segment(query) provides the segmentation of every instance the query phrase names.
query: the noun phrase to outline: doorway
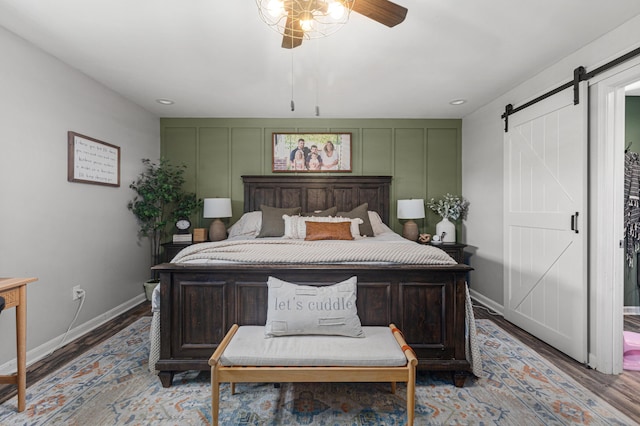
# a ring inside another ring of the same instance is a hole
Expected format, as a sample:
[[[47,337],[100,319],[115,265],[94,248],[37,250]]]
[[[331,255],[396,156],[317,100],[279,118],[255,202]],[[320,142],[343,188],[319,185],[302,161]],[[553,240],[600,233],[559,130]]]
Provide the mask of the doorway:
[[[632,183],[635,185],[637,181],[638,168],[640,164],[640,80],[625,86],[625,176],[627,180],[625,184],[628,192]],[[627,238],[626,245],[626,249],[624,287],[624,311],[625,315],[640,315],[640,289],[638,285],[640,282],[638,275],[640,268],[638,268],[638,255],[633,253],[633,238]],[[629,205],[628,197],[626,197],[626,206],[628,210],[635,207]]]
[[[590,230],[589,275],[590,279],[589,302],[589,352],[589,366],[609,375],[622,373],[622,339],[623,323],[625,259],[624,241],[624,151],[626,146],[625,137],[625,88],[640,79],[640,59],[636,58],[594,77],[590,82],[590,123],[589,208],[592,213],[589,223]]]

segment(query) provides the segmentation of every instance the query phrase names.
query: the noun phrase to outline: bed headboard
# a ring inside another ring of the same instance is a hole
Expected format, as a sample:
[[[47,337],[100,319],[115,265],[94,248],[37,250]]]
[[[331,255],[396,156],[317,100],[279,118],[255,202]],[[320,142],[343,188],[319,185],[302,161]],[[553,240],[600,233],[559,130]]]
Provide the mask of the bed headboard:
[[[244,212],[259,210],[261,204],[276,207],[288,208],[301,206],[303,212],[311,212],[336,206],[339,211],[349,211],[363,203],[368,203],[369,209],[378,213],[385,224],[389,225],[390,207],[390,190],[391,176],[307,176],[263,175],[265,176],[242,176],[244,187]]]

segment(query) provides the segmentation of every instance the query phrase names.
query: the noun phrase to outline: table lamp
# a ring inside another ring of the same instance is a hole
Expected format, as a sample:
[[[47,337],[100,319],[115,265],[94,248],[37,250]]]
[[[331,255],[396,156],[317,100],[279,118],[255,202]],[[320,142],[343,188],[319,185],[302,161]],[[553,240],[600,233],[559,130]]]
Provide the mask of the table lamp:
[[[413,219],[421,219],[425,217],[424,203],[424,199],[410,199],[408,200],[398,200],[397,213],[398,219],[409,219],[403,224],[402,236],[407,239],[413,241],[417,241],[419,233],[418,227]]]
[[[217,241],[224,240],[227,235],[226,227],[220,218],[232,217],[232,213],[231,198],[204,198],[203,217],[206,218],[211,218],[215,219],[211,223],[209,230],[209,241]]]

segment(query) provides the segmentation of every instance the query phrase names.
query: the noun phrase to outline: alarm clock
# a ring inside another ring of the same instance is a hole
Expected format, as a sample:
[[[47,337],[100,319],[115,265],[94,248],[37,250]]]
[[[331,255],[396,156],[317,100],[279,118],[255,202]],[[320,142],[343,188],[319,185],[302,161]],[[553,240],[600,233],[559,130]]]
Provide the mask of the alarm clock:
[[[190,232],[189,231],[190,226],[191,228],[191,223],[189,219],[187,218],[181,218],[176,221],[175,226],[178,230],[178,233],[182,234]]]

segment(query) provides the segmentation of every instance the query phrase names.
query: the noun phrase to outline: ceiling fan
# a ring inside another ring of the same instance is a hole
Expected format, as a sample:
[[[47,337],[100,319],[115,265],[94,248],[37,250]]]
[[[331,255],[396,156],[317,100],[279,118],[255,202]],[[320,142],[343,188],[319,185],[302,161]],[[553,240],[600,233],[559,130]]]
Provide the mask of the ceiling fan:
[[[408,10],[404,7],[387,0],[257,0],[261,16],[267,23],[283,35],[282,48],[291,49],[300,46],[304,38],[314,38],[309,35],[312,29],[318,33],[317,37],[325,36],[334,31],[347,21],[349,12],[353,11],[389,27],[393,27],[404,21]],[[327,32],[318,31],[318,28],[311,28],[315,25],[327,27]],[[263,12],[264,8],[268,13]]]

